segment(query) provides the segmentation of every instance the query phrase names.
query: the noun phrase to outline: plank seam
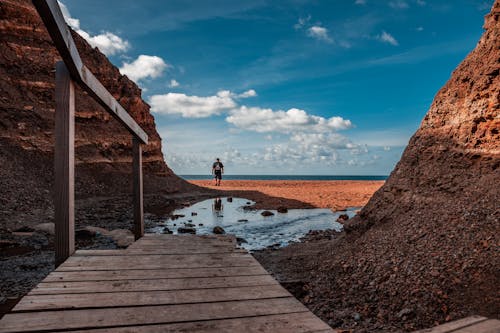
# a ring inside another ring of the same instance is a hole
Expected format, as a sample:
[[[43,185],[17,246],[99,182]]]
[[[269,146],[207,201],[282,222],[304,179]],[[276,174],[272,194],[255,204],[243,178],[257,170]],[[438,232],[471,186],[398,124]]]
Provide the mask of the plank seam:
[[[68,311],[89,310],[109,309],[132,308],[142,307],[163,306],[178,305],[201,304],[208,304],[225,303],[238,301],[239,302],[251,301],[260,300],[283,299],[289,298],[290,299],[296,299],[292,296],[288,295],[286,296],[265,297],[259,298],[234,299],[215,301],[186,302],[176,303],[165,303],[147,304],[127,305],[105,306],[99,306],[93,307],[89,306],[85,307],[65,308],[36,309],[32,310],[23,310],[11,311],[11,313],[21,314],[22,313],[41,313],[49,311],[52,312]]]
[[[229,275],[207,276],[203,276],[181,277],[176,277],[154,278],[150,278],[146,279],[140,278],[136,278],[124,279],[122,278],[114,280],[110,279],[111,280],[104,280],[100,279],[96,280],[92,279],[93,280],[69,280],[71,281],[66,280],[48,281],[43,280],[43,281],[39,283],[61,283],[84,282],[91,282],[114,281],[130,281],[153,280],[158,280],[181,279],[187,279],[208,278],[212,278],[235,277],[240,277],[261,276],[270,275],[268,274],[248,274],[244,275]]]

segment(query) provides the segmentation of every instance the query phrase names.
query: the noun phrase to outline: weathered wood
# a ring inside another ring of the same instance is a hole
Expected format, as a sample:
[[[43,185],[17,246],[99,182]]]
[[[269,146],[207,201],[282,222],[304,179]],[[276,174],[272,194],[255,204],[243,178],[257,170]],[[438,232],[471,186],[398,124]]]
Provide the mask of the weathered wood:
[[[459,329],[468,326],[482,322],[487,320],[487,317],[477,316],[472,316],[464,318],[454,321],[450,322],[431,328],[420,330],[414,333],[445,333],[453,331],[454,332]],[[481,331],[476,331],[479,332]]]
[[[203,268],[190,268],[166,270],[165,269],[129,270],[113,270],[91,271],[74,271],[66,272],[56,271],[49,274],[43,282],[48,282],[95,281],[135,280],[148,279],[191,278],[199,277],[200,278],[219,277],[240,276],[250,276],[268,274],[260,265],[252,265],[243,267]]]
[[[278,283],[269,275],[260,275],[258,276],[244,276],[222,277],[200,278],[163,279],[145,280],[127,280],[105,281],[75,282],[54,282],[48,283],[42,282],[27,295],[49,295],[60,294],[83,293],[123,292],[130,291],[152,291],[156,290],[160,291],[216,288],[232,287],[276,285]]]
[[[82,62],[69,28],[65,21],[59,6],[57,0],[32,0],[43,21],[58,51],[67,67],[72,78],[114,117],[119,120],[132,135],[146,145],[148,141],[148,136],[125,110]]]
[[[206,249],[201,247],[197,248],[191,247],[192,248],[179,249],[174,247],[164,248],[155,248],[148,250],[77,250],[74,254],[74,256],[140,256],[147,255],[158,256],[179,255],[187,253],[191,254],[212,254],[235,253],[246,253],[246,251],[242,249],[230,249],[226,247],[208,247],[208,245]]]
[[[190,323],[168,324],[161,324],[142,326],[134,326],[111,328],[98,329],[86,331],[75,331],[72,333],[88,333],[92,332],[99,333],[133,333],[137,332],[150,333],[184,333],[188,332],[193,333],[231,333],[235,332],[256,333],[268,332],[273,333],[317,333],[334,332],[325,323],[320,321],[311,312],[300,312],[300,313],[269,315],[256,317],[203,321]]]
[[[12,313],[5,315],[1,322],[0,333],[9,332],[20,332],[60,330],[91,328],[131,325],[190,322],[196,321],[250,317],[265,315],[298,313],[307,311],[302,304],[292,297],[282,298],[259,300],[219,302],[215,303],[204,303],[158,306],[150,306],[115,308],[106,308],[79,310],[32,312],[26,313]]]
[[[236,287],[204,289],[162,291],[142,291],[131,292],[68,294],[44,295],[32,295],[24,297],[16,306],[12,312],[27,311],[85,308],[119,307],[145,305],[164,305],[194,303],[202,303],[228,301],[290,297],[290,294],[278,284],[273,285]]]
[[[500,321],[495,319],[490,319],[485,321],[484,321],[465,327],[455,331],[453,332],[460,333],[500,333]]]
[[[55,176],[54,191],[55,235],[55,265],[58,266],[73,254],[75,246],[74,231],[74,146],[75,126],[74,122],[75,108],[75,98],[74,85],[72,81],[68,70],[63,62],[56,63],[56,84],[55,133],[54,172]]]
[[[134,226],[134,235],[136,240],[140,239],[144,234],[144,226],[143,203],[143,183],[142,160],[142,151],[141,144],[137,138],[133,137],[132,139],[133,169],[133,204]]]
[[[215,267],[232,267],[239,266],[258,265],[254,258],[248,255],[243,255],[239,253],[229,253],[227,254],[195,254],[163,256],[134,256],[126,257],[118,256],[114,257],[98,256],[74,256],[69,258],[60,266],[59,271],[91,270],[111,270],[138,269],[165,269],[188,268]]]

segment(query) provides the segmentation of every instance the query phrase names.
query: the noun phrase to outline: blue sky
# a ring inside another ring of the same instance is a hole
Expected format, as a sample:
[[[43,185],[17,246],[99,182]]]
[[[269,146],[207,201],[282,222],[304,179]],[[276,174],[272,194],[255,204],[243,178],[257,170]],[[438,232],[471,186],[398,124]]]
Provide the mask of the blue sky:
[[[214,157],[221,157],[228,174],[312,174],[335,175],[387,175],[393,169],[409,139],[418,127],[439,88],[447,81],[453,70],[474,47],[482,33],[483,20],[494,1],[472,0],[441,1],[435,0],[362,0],[310,1],[222,0],[144,1],[110,0],[104,6],[97,0],[63,0],[63,9],[67,22],[94,46],[99,47],[122,72],[138,83],[143,90],[143,97],[152,107],[167,163],[178,174],[209,174]]]

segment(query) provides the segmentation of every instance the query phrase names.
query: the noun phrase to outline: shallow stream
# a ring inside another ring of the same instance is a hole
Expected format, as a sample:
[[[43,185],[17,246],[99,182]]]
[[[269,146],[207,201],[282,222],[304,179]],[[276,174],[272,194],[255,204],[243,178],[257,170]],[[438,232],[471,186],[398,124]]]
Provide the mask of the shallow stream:
[[[248,250],[257,250],[272,246],[284,246],[293,241],[297,241],[311,230],[320,230],[333,229],[339,232],[343,227],[336,220],[340,214],[346,214],[350,217],[354,216],[357,208],[351,208],[344,212],[333,212],[329,209],[291,209],[286,213],[279,213],[275,210],[269,210],[275,215],[265,217],[261,215],[263,210],[244,209],[255,203],[243,198],[231,198],[223,197],[203,201],[188,207],[174,211],[173,215],[178,217],[165,221],[165,225],[156,227],[148,232],[162,233],[166,227],[176,235],[179,228],[191,227],[196,229],[196,234],[213,234],[214,226],[220,226],[229,234],[233,234],[245,241],[240,246]]]

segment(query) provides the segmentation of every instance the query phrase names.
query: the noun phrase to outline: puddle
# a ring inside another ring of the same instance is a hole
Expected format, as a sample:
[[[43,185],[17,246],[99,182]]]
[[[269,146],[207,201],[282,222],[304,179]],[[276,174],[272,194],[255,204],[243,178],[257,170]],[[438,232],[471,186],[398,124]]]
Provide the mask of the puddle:
[[[333,229],[340,232],[342,225],[335,221],[340,214],[346,214],[352,217],[358,208],[351,208],[344,212],[333,213],[330,209],[292,209],[285,213],[279,213],[275,210],[270,210],[275,215],[266,217],[261,216],[262,210],[247,210],[244,206],[252,206],[254,202],[241,198],[224,198],[206,200],[185,208],[174,211],[172,215],[177,215],[177,219],[165,221],[165,226],[159,226],[149,230],[147,232],[162,233],[165,227],[177,234],[178,228],[192,227],[196,229],[196,234],[212,234],[214,226],[220,226],[229,234],[233,234],[245,240],[240,246],[248,250],[256,250],[265,248],[269,246],[284,246],[293,241],[297,241],[311,230],[320,230]]]

